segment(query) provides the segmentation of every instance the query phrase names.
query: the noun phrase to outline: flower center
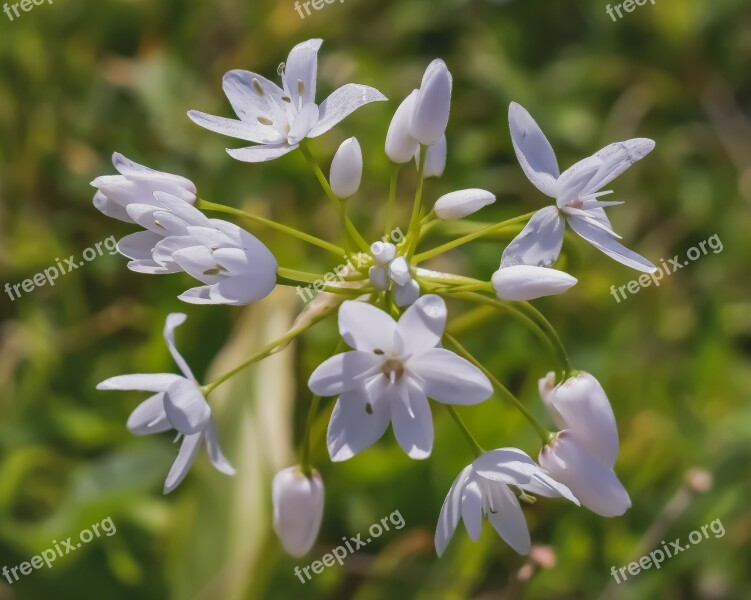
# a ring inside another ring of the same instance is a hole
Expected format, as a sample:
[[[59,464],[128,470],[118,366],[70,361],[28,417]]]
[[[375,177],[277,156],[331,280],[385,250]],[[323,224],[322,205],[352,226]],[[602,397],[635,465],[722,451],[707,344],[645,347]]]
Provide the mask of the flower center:
[[[404,366],[402,362],[396,359],[388,359],[383,363],[382,370],[384,376],[388,378],[392,383],[401,378],[404,374]]]
[[[577,199],[567,204],[569,205],[566,205],[571,208],[580,209],[583,205],[583,200],[579,199]]]

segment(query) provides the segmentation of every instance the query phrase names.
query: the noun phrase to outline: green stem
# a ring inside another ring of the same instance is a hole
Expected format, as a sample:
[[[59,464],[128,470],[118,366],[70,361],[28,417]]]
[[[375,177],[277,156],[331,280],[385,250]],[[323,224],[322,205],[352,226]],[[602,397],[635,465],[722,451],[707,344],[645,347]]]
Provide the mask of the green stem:
[[[476,457],[480,456],[484,453],[484,449],[479,445],[457,413],[455,409],[452,405],[446,405],[449,412],[467,440]]]
[[[200,388],[206,398],[220,385],[251,365],[262,360],[286,347],[293,339],[337,310],[339,306],[333,306],[324,310],[314,318],[304,324],[292,329],[277,339],[264,346],[245,361],[236,367]]]
[[[477,367],[486,375],[498,392],[513,403],[527,419],[537,432],[544,446],[549,443],[552,435],[511,392],[480,362],[468,351],[450,334],[444,332],[444,337],[451,345],[455,347],[458,353]]]
[[[227,213],[247,219],[284,233],[321,248],[333,253],[340,257],[344,255],[344,250],[337,246],[319,238],[296,229],[256,215],[231,207],[219,204],[202,199],[198,199],[196,203],[196,208]]]
[[[568,355],[558,333],[548,319],[535,306],[528,302],[518,302],[519,306],[524,310],[531,314],[541,325],[553,341],[564,368],[564,372],[563,379],[567,379],[572,375],[573,371]]]
[[[407,251],[405,255],[409,263],[415,251],[419,240],[420,226],[420,217],[422,206],[422,200],[424,185],[424,172],[427,150],[427,146],[421,145],[420,150],[418,164],[418,183],[413,204],[407,235]]]
[[[393,227],[396,208],[396,191],[399,173],[402,165],[398,164],[393,164],[391,168],[391,172],[389,188],[389,195],[388,200],[384,234],[388,236],[391,232]]]
[[[316,395],[312,397],[311,403],[308,412],[303,440],[301,446],[301,471],[306,477],[310,478],[312,474],[313,470],[310,463],[311,443],[311,431],[313,427],[320,403],[320,397]]]
[[[347,233],[355,243],[359,246],[362,251],[366,252],[370,251],[369,245],[356,228],[345,212],[343,203],[334,193],[329,183],[307,144],[305,140],[300,142],[299,148],[310,165],[323,190],[341,216]]]
[[[531,212],[524,215],[510,219],[501,222],[481,229],[477,231],[460,237],[427,251],[417,254],[414,258],[413,263],[418,263],[435,257],[457,247],[469,242],[507,227],[529,220],[535,213]]]

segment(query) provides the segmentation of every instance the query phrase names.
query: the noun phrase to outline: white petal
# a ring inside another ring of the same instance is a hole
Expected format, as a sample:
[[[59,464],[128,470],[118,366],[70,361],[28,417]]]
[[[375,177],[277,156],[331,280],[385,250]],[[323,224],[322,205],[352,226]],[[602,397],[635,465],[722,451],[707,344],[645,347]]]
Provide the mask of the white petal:
[[[398,285],[403,286],[407,284],[412,278],[410,267],[404,256],[399,256],[389,263],[389,274],[391,279]]]
[[[264,162],[272,160],[282,156],[296,149],[298,146],[297,144],[293,145],[282,144],[280,145],[260,145],[252,146],[236,149],[226,149],[227,153],[232,157],[240,161],[252,163]]]
[[[182,482],[193,463],[200,447],[203,435],[201,432],[196,434],[185,436],[180,448],[178,455],[170,470],[164,485],[164,494],[168,494],[172,491]]]
[[[406,285],[400,286],[397,284],[393,287],[394,301],[397,306],[401,308],[403,307],[412,305],[420,297],[420,287],[416,280],[410,280]]]
[[[435,546],[437,554],[440,558],[444,552],[457,527],[459,519],[461,515],[461,501],[464,489],[464,484],[472,470],[471,465],[464,468],[455,479],[445,499],[441,510],[436,528],[435,537]]]
[[[176,252],[199,245],[198,241],[193,237],[189,235],[181,236],[169,236],[159,241],[153,246],[151,255],[154,261],[165,266],[174,266],[177,272],[182,268],[174,262],[173,254]],[[150,232],[145,232],[155,236]]]
[[[396,248],[394,244],[387,242],[377,241],[371,245],[370,249],[376,263],[380,265],[385,265],[394,260],[396,253]]]
[[[150,397],[138,405],[130,415],[127,422],[127,427],[130,432],[136,435],[144,435],[162,432],[172,429],[172,426],[168,419],[164,409],[164,393],[161,392]]]
[[[218,436],[214,420],[210,417],[205,432],[205,438],[208,455],[211,462],[214,467],[221,472],[228,475],[235,475],[236,471],[225,457],[221,451],[218,440]]]
[[[143,259],[147,260],[152,258],[152,252],[154,248],[162,239],[162,237],[150,231],[141,231],[128,235],[117,242],[117,249],[120,254],[132,259]]]
[[[607,146],[598,152],[595,156],[603,161],[601,168],[592,178],[587,186],[587,193],[593,193],[609,183],[625,171],[635,162],[641,159],[654,149],[655,141],[645,138],[637,138],[622,142],[618,142]]]
[[[446,323],[447,313],[445,302],[440,296],[429,294],[421,297],[402,314],[396,327],[396,331],[404,344],[403,349],[404,354],[412,354],[416,352],[422,352],[436,347],[440,342],[443,335]]]
[[[419,142],[412,137],[410,128],[411,126],[411,120],[418,94],[418,90],[414,90],[398,107],[391,121],[387,134],[385,145],[385,151],[390,160],[398,164],[403,164],[409,162],[415,154],[419,152]]]
[[[261,143],[269,139],[269,134],[264,130],[267,128],[261,129],[261,124],[256,121],[255,124],[242,120],[226,118],[194,110],[190,110],[187,114],[190,119],[199,126],[219,134],[243,140],[257,143]]]
[[[281,142],[281,133],[274,127],[286,122],[287,118],[283,99],[284,93],[282,89],[264,77],[252,72],[236,69],[228,72],[224,75],[222,85],[226,95],[238,117],[244,122],[249,135],[253,135],[257,138],[248,140],[260,143],[266,143],[275,138]],[[271,121],[273,126],[261,121]]]
[[[471,479],[464,487],[461,503],[461,508],[462,518],[468,534],[473,541],[477,541],[481,535],[482,527],[482,511],[483,501],[482,492],[477,482]]]
[[[205,285],[188,289],[177,297],[186,303],[203,305],[214,304],[221,304],[221,302],[214,300],[209,296],[214,287],[213,285]]]
[[[157,174],[158,172],[146,166],[140,164],[126,157],[122,154],[118,152],[114,152],[112,156],[112,162],[114,167],[124,176],[138,176],[152,174]]]
[[[163,392],[174,382],[182,378],[174,374],[130,374],[113,377],[105,380],[96,385],[96,389],[101,390],[132,390],[158,392]]]
[[[299,109],[303,105],[315,102],[317,70],[317,53],[324,40],[318,39],[311,39],[297,45],[291,50],[285,65],[283,79],[287,85],[287,90],[295,108]]]
[[[313,126],[318,122],[319,116],[319,109],[317,105],[313,103],[309,103],[304,105],[295,118],[291,128],[288,134],[287,141],[289,145],[296,145],[307,136]]]
[[[488,514],[488,520],[503,540],[517,552],[522,555],[528,554],[531,549],[531,541],[529,531],[520,504],[514,493],[504,485],[499,484],[492,487],[491,492],[493,504],[496,512]]]
[[[512,102],[509,108],[509,121],[512,140],[517,157],[522,168],[529,179],[540,191],[551,197],[555,197],[557,190],[557,180],[560,174],[555,154],[551,145],[536,122],[524,108],[516,103]]]
[[[309,132],[307,137],[314,138],[319,136],[326,132],[353,112],[366,104],[377,101],[384,101],[388,99],[377,90],[371,87],[357,84],[346,84],[336,90],[325,100],[319,106],[319,118],[316,124]]]
[[[276,268],[271,269],[261,265],[255,264],[244,274],[224,278],[212,286],[209,292],[209,298],[217,303],[229,304],[238,306],[253,303],[269,295],[276,285]]]
[[[612,469],[587,452],[569,431],[564,431],[559,434],[556,440],[542,450],[539,457],[540,465],[556,480],[566,485],[579,500],[581,505],[602,516],[608,517],[621,516],[631,505],[630,498]]]
[[[602,165],[602,161],[594,155],[578,162],[565,171],[558,179],[558,190],[556,203],[559,208],[562,208],[570,202],[578,199],[584,194],[583,190],[588,189],[587,184]]]
[[[370,281],[376,289],[382,291],[388,289],[390,282],[387,272],[385,267],[378,265],[374,265],[370,267],[368,272]]]
[[[298,558],[304,555],[312,548],[319,531],[324,509],[324,489],[322,479],[318,473],[314,472],[311,478],[307,478],[297,466],[282,470],[274,476],[272,485],[273,527],[287,553]]]
[[[440,219],[449,220],[462,218],[472,214],[484,207],[495,202],[496,198],[494,194],[485,190],[479,189],[466,189],[447,194],[439,198],[434,205],[434,212]]]
[[[332,161],[330,173],[330,184],[333,191],[337,197],[344,199],[349,198],[357,192],[360,186],[363,169],[363,158],[360,145],[356,138],[353,137],[346,140],[341,144]]]
[[[549,206],[537,211],[524,228],[504,250],[500,267],[504,267],[522,264],[545,267],[551,267],[556,261],[560,253],[563,241],[565,226],[565,221],[556,206]]]
[[[394,335],[397,326],[394,320],[385,312],[367,303],[358,301],[346,301],[340,306],[338,318],[339,331],[346,343],[351,347],[361,351],[370,352],[377,350],[387,353],[393,352],[394,342]]]
[[[195,378],[187,363],[177,350],[175,343],[174,330],[186,321],[187,317],[184,313],[172,313],[167,316],[163,331],[163,335],[169,350],[173,358],[178,365],[182,372],[188,379],[195,380]]]
[[[164,400],[164,409],[173,427],[181,433],[188,435],[197,433],[205,429],[211,415],[211,410],[203,395],[195,383],[186,379],[179,379],[168,388]]]
[[[422,144],[428,146],[436,144],[445,133],[449,117],[452,87],[452,77],[444,62],[436,58],[427,68],[423,77],[412,115],[410,131],[412,137]]]
[[[492,281],[494,289],[499,298],[503,300],[520,301],[526,301],[536,299],[541,297],[561,294],[565,292],[577,283],[577,279],[562,271],[549,268],[527,265],[515,265],[501,268],[493,274]]]
[[[337,400],[328,426],[327,441],[328,450],[332,461],[337,462],[346,460],[363,450],[369,447],[382,437],[388,426],[390,419],[389,403],[381,401],[372,401],[366,392],[362,387],[357,387],[352,390],[343,393]]]
[[[411,459],[418,460],[428,459],[432,450],[434,435],[432,416],[427,398],[418,388],[404,380],[392,386],[400,397],[391,399],[391,419],[395,437],[400,446]]]
[[[101,212],[107,216],[126,222],[133,222],[124,207],[110,199],[100,191],[98,190],[95,194],[93,201],[94,206]]]
[[[181,269],[174,263],[168,265],[160,264],[150,259],[141,259],[130,261],[127,265],[128,269],[135,272],[147,274],[167,274],[180,272]]]
[[[575,216],[567,218],[568,223],[575,232],[611,258],[627,266],[646,273],[652,273],[658,270],[650,261],[625,247],[599,228]]]
[[[479,403],[490,397],[493,391],[490,381],[479,369],[468,361],[450,351],[440,348],[435,348],[411,357],[407,364],[409,371],[415,373],[424,381],[421,387],[428,397],[439,402],[450,404],[470,405]]]
[[[320,396],[332,396],[337,395],[361,385],[363,376],[378,366],[381,362],[381,357],[369,352],[351,351],[332,356],[318,366],[309,378],[308,385],[313,393]]]
[[[437,177],[441,177],[445,169],[447,158],[447,143],[445,133],[437,143],[427,148],[424,169],[424,178]],[[419,167],[419,147],[415,153],[415,159]]]

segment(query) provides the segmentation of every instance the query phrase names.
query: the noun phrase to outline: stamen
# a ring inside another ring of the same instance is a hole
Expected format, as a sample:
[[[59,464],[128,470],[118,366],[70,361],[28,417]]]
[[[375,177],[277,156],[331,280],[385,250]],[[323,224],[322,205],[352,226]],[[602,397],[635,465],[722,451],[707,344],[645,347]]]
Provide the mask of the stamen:
[[[290,98],[286,95],[281,97],[281,99],[285,102],[289,104],[292,102]]]
[[[385,353],[384,351],[379,348],[377,348],[373,350],[374,354],[379,355],[384,355]]]
[[[265,92],[260,82],[257,78],[253,78],[252,80],[252,84],[254,89],[258,95],[263,96]]]
[[[393,359],[390,359],[383,363],[382,370],[384,375],[393,383],[404,375],[404,367],[401,361]]]
[[[370,403],[366,403],[365,409],[368,414],[371,415],[374,413],[373,408],[371,404]]]
[[[298,94],[299,96],[303,96],[305,88],[304,82],[300,79],[299,78],[297,84],[298,90]]]
[[[284,62],[280,63],[277,69],[277,74],[281,77],[283,76],[286,70],[286,64],[287,63]]]
[[[209,276],[222,274],[220,273],[225,272],[227,272],[227,269],[226,269],[220,265],[218,265],[214,268],[205,270],[203,273],[205,275],[209,275]]]
[[[166,230],[166,228],[162,225],[158,219],[155,219],[154,224],[159,227]]]
[[[260,124],[269,126],[273,126],[273,122],[269,119],[263,116],[259,116],[258,115],[257,120]]]

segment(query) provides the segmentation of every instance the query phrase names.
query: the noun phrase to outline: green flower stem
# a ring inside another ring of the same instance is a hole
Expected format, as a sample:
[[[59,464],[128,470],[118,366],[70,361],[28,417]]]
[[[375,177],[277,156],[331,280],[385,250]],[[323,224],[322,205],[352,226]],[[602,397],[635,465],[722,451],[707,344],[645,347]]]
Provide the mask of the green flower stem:
[[[538,309],[528,302],[519,302],[518,305],[535,319],[551,338],[556,348],[561,361],[564,368],[563,379],[567,379],[574,373],[567,353],[558,333],[550,322]]]
[[[306,426],[303,439],[301,445],[300,465],[301,471],[308,478],[312,477],[313,469],[310,462],[311,441],[311,431],[314,425],[316,415],[320,404],[320,397],[316,395],[312,397],[306,421]]]
[[[457,247],[469,242],[507,227],[529,220],[535,213],[531,212],[526,214],[494,224],[469,234],[460,237],[427,251],[418,254],[414,256],[413,263],[418,263],[435,257]]]
[[[467,440],[475,455],[477,457],[481,456],[485,451],[478,443],[459,416],[455,409],[452,405],[446,405],[449,412]]]
[[[422,199],[424,187],[424,170],[427,151],[427,147],[421,144],[418,163],[418,183],[413,204],[413,207],[408,228],[407,237],[407,249],[405,256],[408,262],[410,262],[418,244],[420,232],[420,217],[422,206]]]
[[[398,178],[402,165],[398,164],[392,164],[389,188],[389,195],[388,200],[384,234],[387,235],[392,231],[395,215],[396,207],[396,191]]]
[[[448,332],[455,336],[459,335],[476,328],[482,325],[496,317],[500,314],[498,310],[493,307],[483,305],[475,308],[463,314],[452,320],[451,324],[447,328]]]
[[[362,251],[369,253],[369,245],[354,225],[345,212],[343,202],[334,193],[329,183],[312,153],[305,140],[300,142],[299,147],[303,155],[307,160],[326,195],[331,201],[342,218],[346,232],[355,243],[359,246]]]
[[[451,334],[445,333],[443,338],[447,341],[456,349],[458,353],[477,367],[485,374],[499,393],[513,403],[527,419],[537,432],[542,442],[543,446],[549,443],[553,434],[546,429],[512,393],[481,363],[458,342]]]
[[[437,271],[420,268],[416,270],[416,277],[419,281],[435,283],[440,283],[454,285],[473,285],[486,284],[488,283],[481,280],[473,278]]]
[[[196,208],[227,213],[247,219],[284,233],[321,248],[335,254],[340,257],[344,255],[344,249],[319,238],[296,229],[256,215],[231,207],[211,202],[204,199],[197,199]]]
[[[293,339],[327,317],[338,309],[338,306],[332,306],[323,310],[314,318],[304,324],[290,330],[282,336],[271,342],[259,350],[241,364],[207,384],[201,387],[202,392],[206,398],[220,385],[228,380],[246,368],[285,348]]]

